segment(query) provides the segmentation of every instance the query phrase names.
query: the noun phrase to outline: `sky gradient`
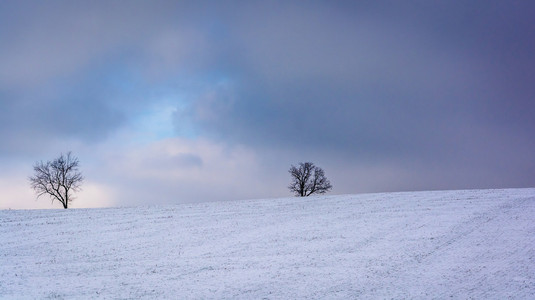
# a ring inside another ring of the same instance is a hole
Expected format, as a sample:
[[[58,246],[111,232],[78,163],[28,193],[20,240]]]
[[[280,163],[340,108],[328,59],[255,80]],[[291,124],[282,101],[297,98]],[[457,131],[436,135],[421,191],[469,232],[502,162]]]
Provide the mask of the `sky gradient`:
[[[28,182],[35,161],[51,159],[70,150],[79,158],[86,181],[71,207],[126,206],[289,196],[289,165],[308,160],[323,168],[333,185],[333,194],[418,190],[524,187],[535,187],[535,21],[535,4],[531,1],[326,1],[46,1],[1,1],[0,6],[0,182],[0,208],[59,208],[44,197],[36,201]]]

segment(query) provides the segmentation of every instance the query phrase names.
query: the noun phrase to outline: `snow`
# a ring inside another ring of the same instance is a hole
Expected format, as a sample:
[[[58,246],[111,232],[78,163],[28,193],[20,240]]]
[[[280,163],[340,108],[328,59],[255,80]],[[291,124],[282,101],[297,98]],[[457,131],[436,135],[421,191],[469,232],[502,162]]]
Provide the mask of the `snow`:
[[[443,191],[391,193],[273,199],[125,208],[50,210],[0,210],[0,299],[75,298],[151,299],[155,298],[260,299],[337,298],[341,299],[397,298],[427,299],[432,298],[535,299],[535,189],[522,189]]]

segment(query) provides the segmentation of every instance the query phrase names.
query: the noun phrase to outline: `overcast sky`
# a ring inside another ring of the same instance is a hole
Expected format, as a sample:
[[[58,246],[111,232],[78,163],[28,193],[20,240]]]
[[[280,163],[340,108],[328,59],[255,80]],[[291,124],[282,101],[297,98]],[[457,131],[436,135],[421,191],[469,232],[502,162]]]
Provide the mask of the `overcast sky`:
[[[70,150],[79,158],[86,180],[72,207],[122,206],[290,196],[288,167],[302,161],[311,161],[322,167],[334,186],[332,194],[418,190],[524,187],[535,187],[535,2],[531,1],[460,1],[58,1],[0,1],[0,208],[61,208],[44,197],[36,201],[27,179],[36,160],[50,160]]]

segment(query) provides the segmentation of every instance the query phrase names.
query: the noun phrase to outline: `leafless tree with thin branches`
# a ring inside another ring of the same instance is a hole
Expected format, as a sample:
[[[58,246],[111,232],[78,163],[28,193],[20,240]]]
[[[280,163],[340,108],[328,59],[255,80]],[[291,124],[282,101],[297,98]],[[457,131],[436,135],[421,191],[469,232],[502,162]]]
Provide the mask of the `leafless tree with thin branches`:
[[[313,194],[322,194],[327,192],[333,188],[330,182],[326,177],[324,171],[310,162],[306,162],[304,163],[300,163],[297,167],[292,165],[289,171],[292,181],[288,188],[297,196],[303,197],[312,195]]]
[[[66,155],[62,154],[57,158],[52,161],[42,162],[44,161],[37,162],[34,166],[35,175],[29,178],[31,186],[36,193],[38,198],[44,195],[49,195],[52,201],[58,200],[66,210],[69,204],[73,199],[72,193],[80,190],[84,178],[78,168],[79,166],[79,160],[69,152]]]

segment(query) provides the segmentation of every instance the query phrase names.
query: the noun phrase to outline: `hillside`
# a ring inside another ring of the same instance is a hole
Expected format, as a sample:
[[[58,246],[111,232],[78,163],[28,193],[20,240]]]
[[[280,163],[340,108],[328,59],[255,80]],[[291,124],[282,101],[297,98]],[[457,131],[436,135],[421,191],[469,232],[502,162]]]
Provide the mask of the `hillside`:
[[[535,299],[535,189],[508,189],[391,193],[218,202],[157,207],[57,210],[0,210],[0,299],[43,298],[214,298],[221,299],[342,298],[424,298]]]

